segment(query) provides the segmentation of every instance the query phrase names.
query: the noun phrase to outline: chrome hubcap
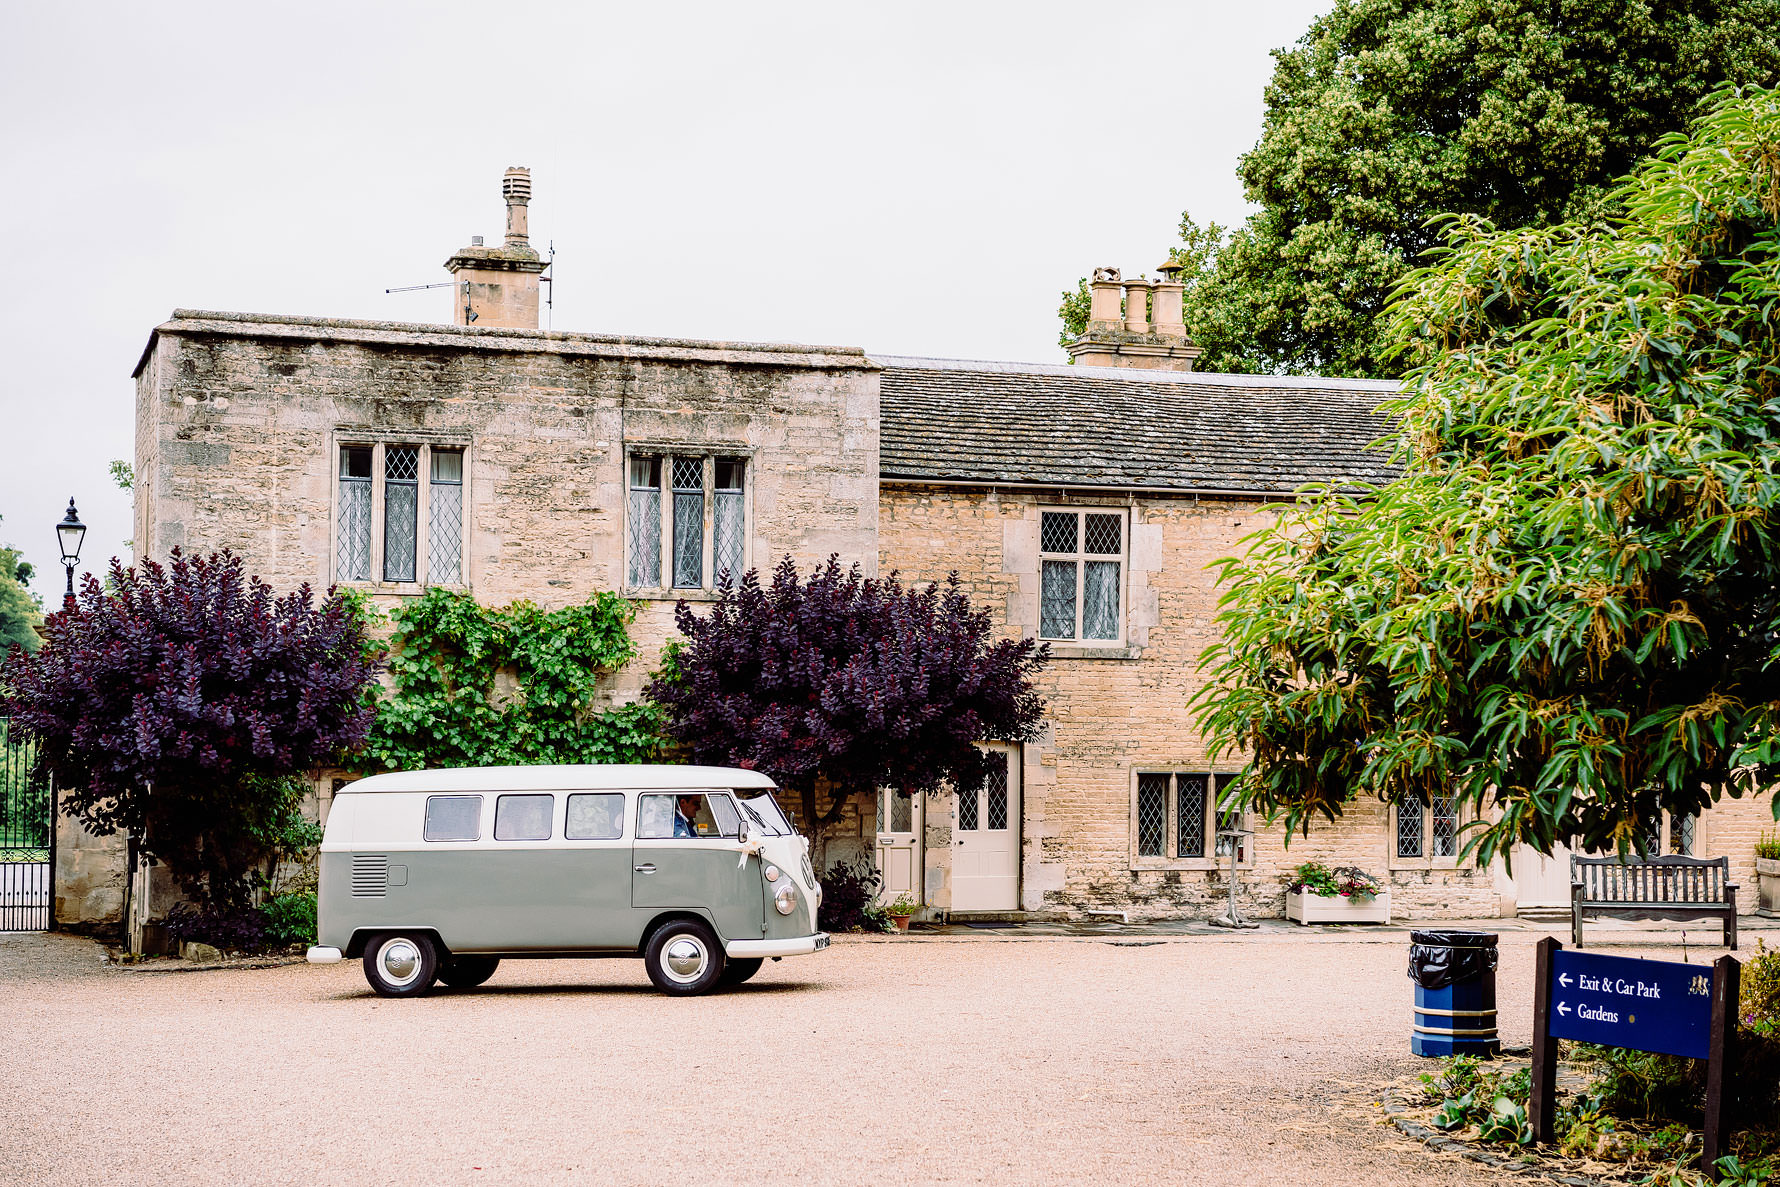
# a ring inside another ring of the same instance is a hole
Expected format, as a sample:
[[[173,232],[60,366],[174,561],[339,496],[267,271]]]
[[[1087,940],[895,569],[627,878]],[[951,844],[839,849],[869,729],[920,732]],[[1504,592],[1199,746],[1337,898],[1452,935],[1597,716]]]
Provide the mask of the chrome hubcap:
[[[386,943],[379,952],[379,966],[385,977],[392,985],[403,986],[412,983],[419,975],[422,963],[419,950],[413,942],[404,938],[397,938]]]
[[[668,977],[680,983],[689,983],[696,980],[703,972],[708,960],[708,955],[704,945],[698,938],[690,935],[683,935],[675,938],[666,945],[663,952],[663,961]]]

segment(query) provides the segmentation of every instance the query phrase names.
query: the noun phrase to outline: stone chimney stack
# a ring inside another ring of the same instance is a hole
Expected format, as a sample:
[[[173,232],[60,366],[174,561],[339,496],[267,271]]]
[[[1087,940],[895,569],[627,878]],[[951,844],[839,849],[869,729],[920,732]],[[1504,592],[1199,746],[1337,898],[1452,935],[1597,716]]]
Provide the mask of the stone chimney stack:
[[[472,245],[455,252],[445,263],[457,283],[453,286],[454,324],[469,326],[536,329],[539,324],[539,275],[548,265],[529,244],[528,209],[532,186],[528,168],[514,167],[507,169],[501,186],[507,209],[505,241],[500,248],[485,247],[481,236],[472,237]]]
[[[1202,350],[1188,339],[1182,313],[1183,284],[1178,280],[1179,266],[1169,261],[1157,268],[1164,278],[1153,282],[1143,277],[1130,281],[1122,280],[1119,268],[1097,268],[1090,283],[1090,309],[1086,331],[1068,349],[1073,361],[1081,365],[1154,369],[1190,372]]]

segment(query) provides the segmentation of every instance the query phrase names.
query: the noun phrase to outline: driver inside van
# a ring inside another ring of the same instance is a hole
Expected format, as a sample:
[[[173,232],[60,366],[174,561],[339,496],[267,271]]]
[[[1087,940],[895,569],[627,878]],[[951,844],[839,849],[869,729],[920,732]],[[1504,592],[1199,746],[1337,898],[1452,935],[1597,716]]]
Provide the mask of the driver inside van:
[[[672,837],[677,838],[695,838],[701,835],[697,822],[697,817],[703,805],[703,796],[695,794],[688,794],[677,797]]]

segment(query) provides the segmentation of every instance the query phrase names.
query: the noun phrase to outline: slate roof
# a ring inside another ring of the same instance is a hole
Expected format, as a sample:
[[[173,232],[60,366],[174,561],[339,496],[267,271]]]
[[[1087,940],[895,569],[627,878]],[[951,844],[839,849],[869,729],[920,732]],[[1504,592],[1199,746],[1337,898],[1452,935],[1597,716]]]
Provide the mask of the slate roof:
[[[873,355],[882,370],[880,476],[886,479],[1160,489],[1207,493],[1284,495],[1309,482],[1384,483],[1396,476],[1383,450],[1366,448],[1387,426],[1375,406],[1398,389],[1386,381],[1161,372],[1099,367],[960,361]]]

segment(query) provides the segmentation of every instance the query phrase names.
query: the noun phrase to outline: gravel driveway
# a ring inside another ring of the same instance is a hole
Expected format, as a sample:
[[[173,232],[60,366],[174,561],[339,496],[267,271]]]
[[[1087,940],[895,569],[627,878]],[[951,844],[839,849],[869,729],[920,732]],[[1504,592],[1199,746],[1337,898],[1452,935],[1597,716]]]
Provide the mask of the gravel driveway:
[[[0,935],[0,1015],[5,1025],[8,1101],[0,1110],[0,1180],[8,1183],[185,1182],[1053,1183],[1450,1184],[1498,1181],[1484,1168],[1434,1156],[1378,1123],[1373,1086],[1420,1064],[1406,1053],[1410,995],[1403,938],[1343,935],[1168,940],[840,938],[829,952],[768,965],[750,985],[722,996],[676,1001],[651,991],[639,961],[508,961],[484,989],[400,1002],[371,997],[357,965],[161,973],[105,967],[91,942],[49,935]],[[1505,1040],[1527,1043],[1534,934],[1504,934],[1500,984]]]

